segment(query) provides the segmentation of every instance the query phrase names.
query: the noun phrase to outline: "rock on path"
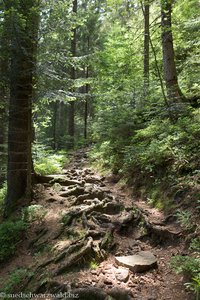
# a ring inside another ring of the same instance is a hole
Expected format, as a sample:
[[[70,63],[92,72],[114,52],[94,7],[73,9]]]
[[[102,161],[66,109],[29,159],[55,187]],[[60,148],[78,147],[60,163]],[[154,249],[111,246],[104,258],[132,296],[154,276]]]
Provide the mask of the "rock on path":
[[[149,269],[157,267],[157,260],[155,256],[149,251],[140,251],[140,252],[134,255],[127,256],[115,257],[115,260],[117,264],[128,268],[133,272],[143,272],[149,270]]]

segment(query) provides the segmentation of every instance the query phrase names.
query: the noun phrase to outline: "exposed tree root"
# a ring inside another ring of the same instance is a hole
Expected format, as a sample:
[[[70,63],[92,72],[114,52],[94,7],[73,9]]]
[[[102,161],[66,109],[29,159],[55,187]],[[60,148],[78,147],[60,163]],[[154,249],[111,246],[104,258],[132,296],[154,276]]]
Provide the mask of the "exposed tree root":
[[[54,183],[58,183],[62,185],[62,186],[79,185],[84,185],[84,183],[83,181],[73,180],[66,177],[68,176],[64,175],[41,175],[37,174],[36,173],[35,178],[38,183],[50,183],[52,186]]]
[[[46,255],[36,268],[34,277],[30,279],[26,285],[38,293],[67,293],[67,299],[73,299],[76,294],[78,299],[87,300],[128,300],[132,299],[127,290],[123,290],[123,284],[118,288],[111,288],[111,284],[116,283],[115,270],[115,266],[110,268],[108,263],[108,269],[104,271],[104,262],[109,254],[132,255],[143,244],[139,239],[157,244],[177,241],[181,238],[181,234],[175,226],[169,226],[172,224],[163,218],[157,219],[152,217],[144,205],[137,206],[137,203],[128,202],[129,206],[125,208],[126,202],[123,202],[124,198],[121,194],[115,195],[110,189],[106,187],[101,177],[95,175],[90,169],[80,169],[80,162],[76,162],[79,169],[75,169],[76,164],[73,165],[73,169],[63,170],[64,175],[38,176],[38,182],[44,182],[44,186],[48,186],[49,203],[44,203],[50,206],[52,210],[58,206],[60,198],[64,202],[65,206],[60,206],[60,210],[55,219],[61,221],[61,226],[56,234],[53,231],[49,240],[53,250],[51,253]],[[88,268],[89,279],[93,276],[94,281],[88,281],[82,278],[73,285],[74,272],[79,271],[83,267],[89,267],[91,262],[97,264],[97,270],[92,271]],[[43,237],[47,232],[49,238],[50,227],[48,222],[48,230],[42,229],[38,236],[31,242],[31,246],[40,246],[46,243]],[[123,245],[122,236],[124,240],[128,240],[129,246]],[[92,287],[92,284],[103,287],[103,289]],[[72,288],[68,284],[62,282],[71,282]],[[54,217],[52,224],[55,225]],[[55,197],[56,201],[52,201]]]
[[[57,269],[54,273],[54,276],[60,275],[61,274],[68,270],[70,267],[76,264],[82,259],[86,256],[91,255],[92,249],[93,240],[90,236],[87,241],[86,245],[83,246],[80,250],[75,253],[73,253],[68,257],[66,261],[62,262],[62,263]]]

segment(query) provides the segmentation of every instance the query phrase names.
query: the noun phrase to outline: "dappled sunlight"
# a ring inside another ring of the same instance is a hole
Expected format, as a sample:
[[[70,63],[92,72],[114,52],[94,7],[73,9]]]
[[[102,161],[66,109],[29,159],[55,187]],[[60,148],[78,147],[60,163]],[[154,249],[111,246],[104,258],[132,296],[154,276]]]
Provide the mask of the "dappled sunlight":
[[[199,0],[161,0],[157,1],[143,0],[49,0],[0,1],[0,279],[0,298],[6,300],[12,298],[35,299],[125,300],[189,300],[199,296],[200,292],[200,198],[200,54],[199,47],[200,9]]]

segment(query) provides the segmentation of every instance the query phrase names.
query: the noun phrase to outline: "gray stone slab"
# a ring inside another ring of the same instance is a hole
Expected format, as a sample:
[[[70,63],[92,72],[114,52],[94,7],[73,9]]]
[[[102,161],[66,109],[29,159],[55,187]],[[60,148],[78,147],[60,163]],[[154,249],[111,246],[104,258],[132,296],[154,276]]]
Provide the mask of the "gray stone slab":
[[[131,271],[136,272],[144,272],[152,268],[158,267],[157,266],[157,260],[155,256],[149,251],[141,251],[137,253],[137,254],[129,256],[125,256],[115,257],[115,260],[118,265],[129,268]]]

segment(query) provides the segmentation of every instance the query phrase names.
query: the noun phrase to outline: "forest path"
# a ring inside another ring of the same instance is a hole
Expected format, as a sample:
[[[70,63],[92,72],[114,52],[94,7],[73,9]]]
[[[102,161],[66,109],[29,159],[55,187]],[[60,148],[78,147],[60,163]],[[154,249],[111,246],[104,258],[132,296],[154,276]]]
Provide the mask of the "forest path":
[[[169,266],[170,259],[174,255],[184,253],[184,244],[182,238],[182,229],[168,217],[157,210],[150,207],[142,201],[136,201],[125,191],[112,181],[112,177],[105,178],[101,176],[88,166],[87,149],[76,151],[71,161],[64,169],[61,175],[42,176],[34,188],[34,201],[30,204],[39,206],[36,218],[32,220],[32,224],[27,234],[27,238],[19,249],[18,256],[10,262],[4,270],[0,271],[0,276],[5,275],[15,267],[25,267],[33,271],[32,275],[28,277],[17,287],[17,291],[47,294],[67,293],[61,298],[74,299],[76,295],[81,300],[113,299],[118,300],[128,299],[145,300],[186,300],[192,299],[190,294],[185,291],[182,277],[173,273]],[[141,251],[149,251],[156,256],[158,266],[142,273],[136,273],[126,268],[119,267],[116,263],[115,256],[132,255]],[[54,299],[47,296],[42,299]]]

